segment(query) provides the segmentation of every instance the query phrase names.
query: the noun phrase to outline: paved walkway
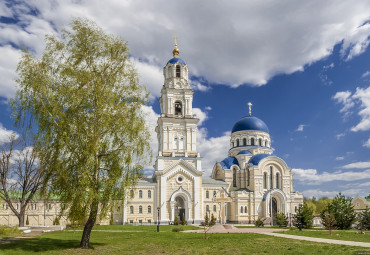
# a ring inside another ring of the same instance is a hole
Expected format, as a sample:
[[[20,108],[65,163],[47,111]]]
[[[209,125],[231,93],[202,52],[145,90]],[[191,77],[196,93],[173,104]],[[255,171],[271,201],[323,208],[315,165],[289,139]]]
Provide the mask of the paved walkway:
[[[280,233],[275,232],[281,232],[288,231],[288,229],[261,228],[236,228],[232,225],[226,224],[222,225],[218,224],[209,229],[208,233],[255,233],[268,235],[278,237],[300,240],[315,242],[343,245],[355,246],[364,247],[370,248],[370,243],[351,241],[338,240],[332,239],[328,239],[312,237],[301,236],[291,235]],[[191,230],[183,232],[198,233],[204,233],[204,230]]]

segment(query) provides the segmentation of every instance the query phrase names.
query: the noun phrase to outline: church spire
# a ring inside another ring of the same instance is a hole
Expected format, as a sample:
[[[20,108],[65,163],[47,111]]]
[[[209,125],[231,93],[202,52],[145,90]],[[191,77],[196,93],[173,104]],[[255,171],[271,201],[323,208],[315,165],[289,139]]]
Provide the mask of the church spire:
[[[252,109],[252,103],[250,102],[248,103],[249,109],[249,116],[251,116],[252,111],[251,107]]]
[[[172,50],[173,56],[174,58],[178,58],[179,52],[180,52],[178,48],[177,47],[177,38],[178,37],[174,36],[175,44],[173,51]]]

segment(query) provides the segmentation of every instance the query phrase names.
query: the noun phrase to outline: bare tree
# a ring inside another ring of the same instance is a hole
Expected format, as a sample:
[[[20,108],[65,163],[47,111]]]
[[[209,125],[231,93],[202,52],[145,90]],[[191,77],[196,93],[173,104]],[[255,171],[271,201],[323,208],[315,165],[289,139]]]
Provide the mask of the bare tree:
[[[12,134],[7,141],[0,146],[0,198],[6,202],[12,211],[18,218],[20,227],[24,226],[25,220],[25,213],[27,206],[37,192],[41,188],[42,182],[42,172],[37,162],[37,153],[31,145],[32,143],[24,137],[26,136],[18,138],[16,134]]]

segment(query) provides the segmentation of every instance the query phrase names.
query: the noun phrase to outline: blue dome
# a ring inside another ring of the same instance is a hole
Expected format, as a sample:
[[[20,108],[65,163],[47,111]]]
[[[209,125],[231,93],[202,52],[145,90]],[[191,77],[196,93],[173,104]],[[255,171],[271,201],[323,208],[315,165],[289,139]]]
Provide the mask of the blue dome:
[[[222,161],[220,163],[224,170],[225,169],[231,169],[229,168],[233,165],[238,165],[238,162],[236,158],[234,157],[228,157],[226,158]]]
[[[175,57],[171,59],[166,63],[169,64],[167,63],[174,64],[180,62],[181,64],[186,65],[185,61],[184,61],[180,58],[175,58]]]
[[[252,153],[246,150],[243,150],[239,152],[238,155],[245,154],[252,154]]]
[[[264,154],[257,154],[253,156],[252,156],[249,161],[248,163],[251,165],[258,165],[261,160],[267,157],[272,156],[274,155]]]
[[[250,116],[245,116],[235,123],[232,129],[232,133],[239,131],[245,131],[249,130],[262,131],[268,133],[269,133],[269,130],[267,126],[263,121],[256,117]]]

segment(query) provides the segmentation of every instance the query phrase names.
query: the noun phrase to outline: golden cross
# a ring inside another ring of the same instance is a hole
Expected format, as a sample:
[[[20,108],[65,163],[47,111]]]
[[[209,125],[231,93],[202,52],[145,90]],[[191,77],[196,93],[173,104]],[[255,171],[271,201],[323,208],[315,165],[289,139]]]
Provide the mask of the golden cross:
[[[251,116],[252,110],[251,111],[252,103],[250,102],[248,103],[249,109],[249,116]]]
[[[221,205],[221,222],[222,224],[226,223],[225,218],[226,217],[225,212],[225,203],[233,201],[232,200],[232,199],[228,197],[225,197],[224,190],[222,190],[221,193],[220,198],[214,198],[215,203],[216,202],[219,202]]]
[[[176,48],[177,46],[177,36],[174,36],[175,46]]]

